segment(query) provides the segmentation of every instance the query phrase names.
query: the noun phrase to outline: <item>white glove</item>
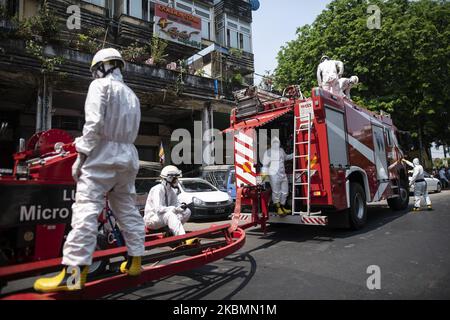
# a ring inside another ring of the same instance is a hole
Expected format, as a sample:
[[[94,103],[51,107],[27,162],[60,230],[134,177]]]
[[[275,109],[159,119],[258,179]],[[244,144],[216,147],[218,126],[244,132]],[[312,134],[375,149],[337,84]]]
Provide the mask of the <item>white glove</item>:
[[[81,174],[81,169],[83,165],[86,160],[87,156],[85,154],[81,153],[79,153],[76,160],[73,165],[72,168],[72,176],[76,183],[77,182],[78,182],[79,177]]]
[[[184,209],[180,206],[176,208],[175,209],[175,213],[182,213],[186,210]]]

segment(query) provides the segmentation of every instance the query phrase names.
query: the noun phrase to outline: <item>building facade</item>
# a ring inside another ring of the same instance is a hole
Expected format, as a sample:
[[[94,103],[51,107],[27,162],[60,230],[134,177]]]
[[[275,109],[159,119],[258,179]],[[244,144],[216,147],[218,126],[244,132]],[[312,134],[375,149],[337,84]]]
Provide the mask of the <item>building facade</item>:
[[[141,101],[142,119],[139,136],[136,143],[142,161],[159,161],[159,148],[163,143],[167,163],[171,162],[170,151],[175,142],[169,140],[174,129],[185,128],[194,135],[194,121],[202,122],[202,132],[213,124],[220,130],[228,126],[229,116],[233,103],[232,90],[246,84],[252,84],[254,71],[251,34],[252,13],[250,3],[243,0],[87,0],[0,0],[0,120],[2,127],[0,134],[0,167],[12,167],[11,154],[16,151],[19,138],[29,138],[36,132],[56,128],[67,130],[74,136],[80,136],[84,121],[84,102],[89,85],[92,80],[89,70],[90,62],[94,53],[102,47],[114,47],[120,49],[128,63],[124,71],[125,81],[137,94]]]

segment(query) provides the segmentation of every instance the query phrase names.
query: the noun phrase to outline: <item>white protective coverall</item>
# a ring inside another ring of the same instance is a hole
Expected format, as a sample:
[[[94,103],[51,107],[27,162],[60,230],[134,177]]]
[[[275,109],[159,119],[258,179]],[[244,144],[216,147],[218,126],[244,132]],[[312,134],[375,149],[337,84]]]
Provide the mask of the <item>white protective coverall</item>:
[[[348,97],[346,98],[351,99],[350,91],[354,84],[350,79],[351,78],[342,78],[338,80],[339,86],[339,95],[343,97]]]
[[[422,195],[425,200],[427,206],[431,206],[431,200],[428,194],[427,189],[427,184],[424,178],[424,169],[420,164],[419,159],[415,158],[412,163],[406,160],[404,160],[409,166],[413,167],[413,175],[410,182],[410,186],[414,185],[415,208],[421,208],[421,201]]]
[[[153,230],[156,230],[168,226],[172,233],[176,236],[186,234],[183,225],[190,219],[191,211],[187,208],[183,210],[180,206],[176,192],[168,182],[164,181],[153,187],[150,191],[146,202],[144,220],[147,227]]]
[[[270,184],[272,189],[272,200],[274,204],[279,203],[284,206],[286,203],[287,198],[289,194],[289,188],[288,179],[285,170],[285,161],[293,159],[293,154],[287,155],[284,150],[280,146],[278,139],[274,139],[272,142],[271,148],[267,149],[263,156],[262,165],[263,163],[262,173],[268,175],[270,180]]]
[[[92,82],[89,89],[85,106],[85,124],[83,130],[83,136],[76,139],[75,144],[78,152],[88,156],[83,165],[77,185],[76,200],[72,207],[72,230],[69,234],[64,246],[62,264],[70,266],[84,266],[92,264],[92,255],[95,249],[98,226],[98,217],[105,205],[105,196],[107,192],[111,209],[120,226],[122,234],[125,240],[129,256],[142,256],[144,252],[145,228],[143,219],[135,205],[135,180],[139,167],[138,153],[134,145],[138,132],[141,115],[139,100],[132,90],[123,82],[123,78],[119,69],[115,69],[112,73],[101,79],[97,79]]]
[[[336,95],[338,95],[340,91],[339,84],[339,79],[342,75],[344,71],[344,66],[341,61],[331,60],[326,60],[319,64],[317,72],[318,86]]]

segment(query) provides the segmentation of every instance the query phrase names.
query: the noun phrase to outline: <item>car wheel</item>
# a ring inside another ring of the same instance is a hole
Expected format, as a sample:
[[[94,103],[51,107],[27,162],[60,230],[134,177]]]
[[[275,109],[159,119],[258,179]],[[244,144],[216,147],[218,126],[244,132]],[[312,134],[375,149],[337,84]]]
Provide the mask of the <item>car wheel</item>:
[[[436,193],[440,193],[442,191],[442,187],[440,183],[437,183]]]

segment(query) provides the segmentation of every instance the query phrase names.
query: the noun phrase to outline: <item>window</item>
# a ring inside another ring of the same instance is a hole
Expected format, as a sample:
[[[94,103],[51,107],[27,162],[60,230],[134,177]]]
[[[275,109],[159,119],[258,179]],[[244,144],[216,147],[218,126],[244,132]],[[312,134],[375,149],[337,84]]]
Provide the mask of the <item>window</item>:
[[[176,5],[177,8],[187,12],[189,13],[193,13],[191,12],[193,11],[191,7],[185,5],[177,2]]]
[[[238,25],[231,22],[228,22],[227,25],[232,28],[237,29],[238,29]]]
[[[330,108],[326,107],[325,109],[326,115],[327,133],[329,144],[328,142],[329,150],[330,164],[334,166],[345,166],[348,164],[347,151],[347,146],[345,132],[341,129],[346,127],[345,125],[343,113],[337,112]]]
[[[243,46],[240,48],[244,51],[248,52],[252,52],[251,43],[251,37],[249,35],[245,35],[244,33],[243,38]]]
[[[227,26],[227,33],[226,46],[234,48],[240,49],[246,52],[252,52],[251,41],[251,27],[248,23],[241,21],[237,18],[228,16],[226,24]],[[218,30],[221,23],[223,22],[218,22]]]
[[[392,145],[392,139],[391,130],[388,128],[383,129],[385,130],[386,140],[387,140],[387,144],[390,148]]]
[[[130,16],[140,19],[148,21],[150,21],[150,0],[127,0],[125,3],[125,13]]]
[[[227,33],[229,30],[230,37],[229,35],[229,39],[228,46],[235,48],[238,48],[238,32],[233,30],[227,29]]]
[[[129,3],[129,15],[140,19],[143,17],[142,4],[140,1],[133,0],[135,1],[128,1]]]
[[[201,35],[202,33],[202,38],[207,39],[211,39],[210,26],[211,26],[210,22],[202,19],[202,24],[201,26],[202,30]]]

